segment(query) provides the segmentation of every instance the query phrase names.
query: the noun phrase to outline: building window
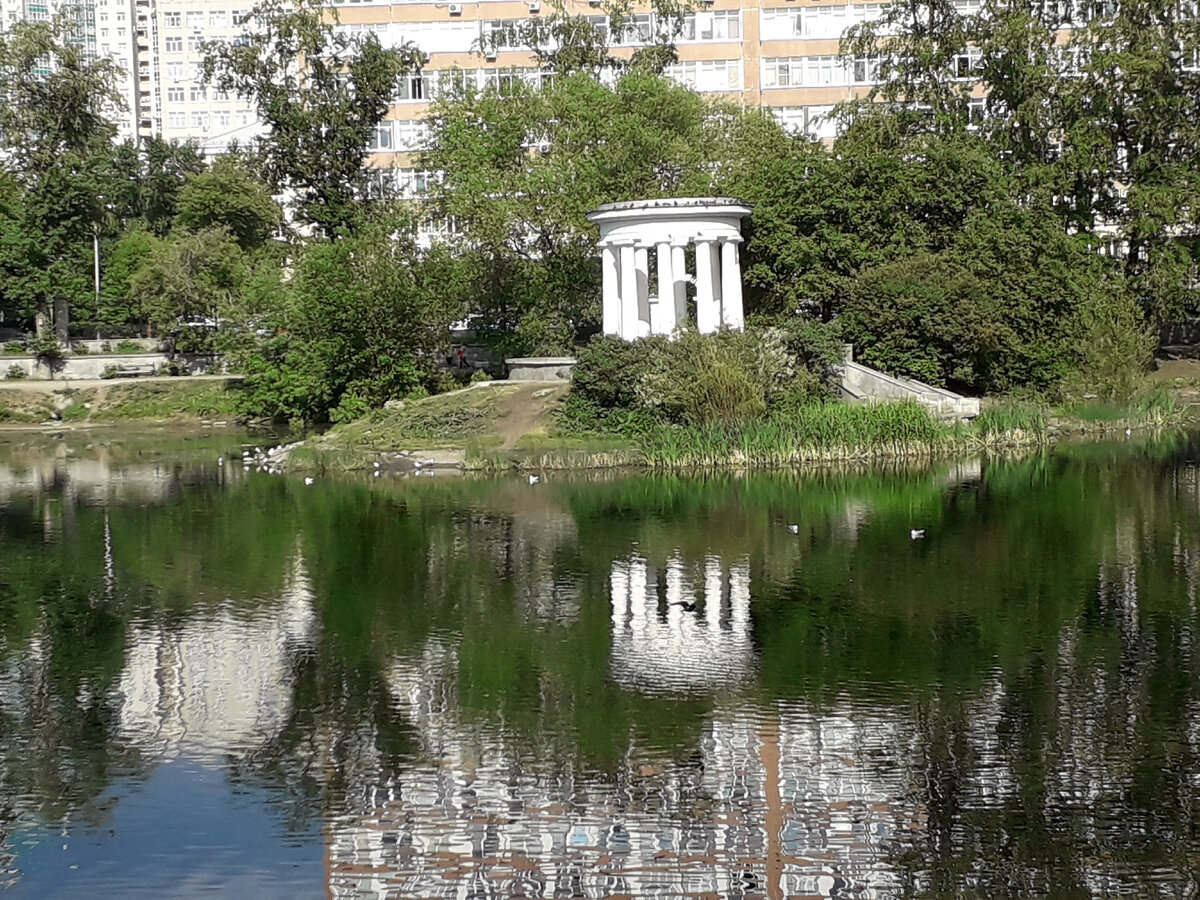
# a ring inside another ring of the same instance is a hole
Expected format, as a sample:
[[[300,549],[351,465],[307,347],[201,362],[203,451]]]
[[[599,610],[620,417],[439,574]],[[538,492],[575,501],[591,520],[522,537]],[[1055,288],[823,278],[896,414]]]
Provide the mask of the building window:
[[[168,112],[168,126],[175,128],[182,128],[186,126],[186,114],[182,112]]]
[[[429,76],[422,74],[402,75],[398,81],[396,99],[401,101],[410,100],[425,100],[431,98]]]
[[[674,80],[701,92],[721,92],[741,89],[741,62],[738,58],[727,60],[690,60],[677,63],[667,68],[665,74]]]
[[[395,122],[396,132],[396,148],[402,150],[411,150],[420,149],[428,137],[428,128],[425,123],[418,120],[400,121]]]
[[[791,8],[773,8],[760,11],[760,40],[785,40],[797,38],[803,36],[803,19],[801,11]]]
[[[184,100],[184,89],[181,87],[169,87],[167,90],[166,95],[168,102],[175,103],[182,103]]]
[[[198,86],[194,86],[190,88],[189,95],[189,100],[194,103],[198,102],[202,102],[206,100],[206,89]]]
[[[228,24],[225,10],[210,10],[208,18],[208,23],[210,27],[218,27],[223,28]]]
[[[392,122],[387,121],[380,124],[374,128],[368,143],[368,149],[372,151],[387,151],[393,149],[393,141]]]
[[[188,37],[187,44],[188,50],[191,52],[199,52],[203,40],[202,36],[196,35],[192,35]]]
[[[207,130],[209,123],[209,117],[208,113],[197,113],[193,112],[191,116],[191,124],[193,128]]]
[[[765,58],[763,65],[763,87],[768,88],[797,86],[802,84],[803,63],[802,58]]]
[[[729,40],[737,40],[741,38],[741,27],[740,10],[722,10],[709,12],[696,12],[687,14],[683,20],[681,38],[685,40],[716,41]]]
[[[204,22],[204,12],[193,10],[186,13],[186,23],[188,28],[195,29],[199,29],[203,28]]]
[[[171,53],[180,53],[183,49],[183,41],[182,37],[166,37],[164,40],[164,52]]]
[[[228,111],[219,111],[214,114],[214,121],[216,126],[220,128],[228,128],[231,124],[231,113]]]
[[[876,84],[879,80],[880,62],[877,57],[868,57],[866,58],[856,58],[853,62],[853,83],[858,84]]]
[[[163,21],[164,27],[174,28],[182,26],[182,14],[178,11],[174,11],[172,12],[165,12],[163,15]]]

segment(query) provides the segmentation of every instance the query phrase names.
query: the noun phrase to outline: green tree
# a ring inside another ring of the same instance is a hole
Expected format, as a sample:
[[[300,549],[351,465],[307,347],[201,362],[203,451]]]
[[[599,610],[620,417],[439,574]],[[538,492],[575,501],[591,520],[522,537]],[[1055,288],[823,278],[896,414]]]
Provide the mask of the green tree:
[[[217,160],[209,171],[189,176],[180,192],[177,203],[176,226],[193,231],[211,228],[224,228],[233,236],[243,250],[249,251],[262,246],[282,224],[282,211],[266,187],[251,178],[236,162]]]
[[[194,233],[183,231],[166,240],[159,241],[129,280],[130,296],[139,306],[145,319],[161,335],[170,337],[178,351],[211,350],[211,330],[235,299],[245,276],[245,263],[235,239],[225,229],[211,228]]]
[[[127,140],[114,148],[104,192],[110,226],[115,229],[135,227],[139,224],[160,237],[169,233],[175,218],[180,194],[189,177],[206,172],[206,164],[200,146],[193,142],[168,141],[154,136],[146,136],[136,145]]]
[[[91,59],[83,44],[74,39],[74,23],[66,14],[50,22],[21,22],[0,36],[0,163],[23,195],[19,204],[9,199],[5,214],[9,219],[0,268],[3,280],[0,286],[6,305],[29,317],[37,312],[39,326],[49,318],[54,301],[65,299],[76,304],[89,301],[92,239],[103,220],[102,182],[116,128],[106,111],[120,108],[121,99],[115,88],[119,69],[111,59]]]
[[[140,303],[134,296],[131,282],[133,277],[158,250],[162,241],[143,228],[135,228],[122,234],[120,238],[107,244],[103,251],[103,279],[99,306],[96,312],[97,322],[107,325],[120,325],[142,317],[143,310]]]
[[[1007,199],[1012,188],[1004,166],[985,142],[970,134],[911,134],[896,115],[884,109],[864,110],[829,152],[819,143],[785,134],[766,114],[743,116],[734,123],[717,177],[717,192],[740,197],[755,206],[746,227],[745,274],[748,307],[752,310],[810,314],[829,321],[841,310],[849,286],[858,271],[924,252],[936,253],[952,245],[972,213]]]
[[[359,202],[366,192],[365,158],[372,131],[386,115],[399,75],[419,69],[426,59],[413,45],[385,50],[375,34],[337,32],[327,10],[314,0],[305,0],[297,5],[278,0],[267,0],[256,7],[248,24],[250,32],[234,41],[208,43],[203,77],[221,89],[254,100],[268,133],[257,144],[270,183],[276,193],[293,193],[296,212],[302,221],[316,225],[327,237],[360,222]]]
[[[256,319],[257,331],[243,330],[232,335],[228,346],[230,357],[247,374],[246,393],[251,409],[260,414],[312,423],[358,416],[392,398],[403,396],[424,382],[435,362],[433,350],[444,343],[449,325],[461,315],[454,278],[457,270],[443,250],[418,257],[415,247],[396,237],[396,228],[390,223],[368,223],[354,234],[329,242],[311,241],[299,254],[290,285],[262,283],[256,296],[257,308],[246,317]]]
[[[594,250],[595,231],[585,214],[601,203],[625,199],[706,193],[710,188],[712,159],[719,158],[724,127],[722,117],[737,114],[659,76],[631,71],[609,87],[588,74],[566,75],[538,88],[519,83],[440,98],[430,112],[431,144],[420,165],[444,174],[429,189],[428,210],[439,219],[454,222],[457,232],[449,242],[462,257],[478,301],[473,309],[483,327],[501,334],[514,352],[565,350],[597,328],[599,313],[599,272]]]
[[[880,20],[853,27],[842,42],[843,55],[878,70],[880,81],[868,98],[910,107],[909,127],[946,133],[977,128],[996,154],[1011,163],[1020,183],[1015,194],[1053,205],[1067,230],[1096,233],[1122,245],[1126,274],[1147,312],[1158,319],[1196,311],[1200,297],[1190,286],[1199,254],[1196,211],[1200,204],[1200,72],[1194,63],[1200,47],[1200,21],[1188,6],[1165,0],[1125,0],[1118,4],[1090,0],[1077,4],[1008,4],[998,0],[986,0],[975,14],[960,13],[949,0],[889,4]]]

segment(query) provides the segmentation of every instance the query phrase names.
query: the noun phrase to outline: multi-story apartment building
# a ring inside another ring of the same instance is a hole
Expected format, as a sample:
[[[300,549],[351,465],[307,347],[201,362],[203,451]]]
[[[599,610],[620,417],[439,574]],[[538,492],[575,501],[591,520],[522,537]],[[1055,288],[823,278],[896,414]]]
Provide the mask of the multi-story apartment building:
[[[221,152],[232,139],[252,136],[258,124],[251,102],[205,88],[200,79],[201,45],[206,40],[235,39],[252,3],[246,0],[238,8],[226,0],[0,0],[0,32],[20,21],[47,21],[64,10],[79,20],[78,37],[91,55],[112,58],[124,73],[116,87],[126,108],[115,112],[121,137],[136,139],[148,135],[197,140],[208,152]]]
[[[203,83],[201,72],[204,55],[201,49],[204,42],[214,40],[235,40],[253,4],[248,0],[241,3],[224,0],[154,0],[151,16],[153,31],[150,37],[155,101],[154,132],[168,139],[194,139],[210,152],[222,152],[232,140],[245,141],[256,133],[258,122],[252,101],[216,89]]]
[[[666,74],[702,92],[722,95],[742,104],[769,107],[787,128],[826,140],[837,133],[831,113],[837,102],[867,93],[876,73],[870,60],[844,62],[838,55],[840,37],[848,26],[880,16],[882,4],[839,1],[814,3],[809,0],[710,0],[686,15],[677,43],[679,60]],[[343,2],[335,5],[341,29],[376,32],[387,46],[410,40],[430,56],[424,72],[401,80],[389,118],[379,127],[371,145],[373,166],[394,169],[399,188],[417,193],[429,176],[412,165],[422,139],[421,119],[434,95],[451,77],[481,86],[541,78],[530,53],[508,42],[515,22],[548,14],[538,0],[478,0],[464,3],[404,2]],[[656,29],[650,13],[637,14],[624,34],[609,36],[618,53],[629,52],[648,41]],[[589,16],[603,33],[609,33],[609,21],[598,0],[566,0],[566,11]],[[962,0],[964,9],[978,0]]]
[[[723,95],[743,104],[768,106],[787,127],[823,140],[833,137],[837,128],[829,114],[837,102],[866,92],[875,74],[868,60],[845,63],[838,56],[839,38],[847,26],[879,16],[881,3],[793,0],[703,0],[699,9],[687,14],[677,41],[679,61],[667,74],[701,92]],[[0,28],[20,18],[43,18],[69,3],[80,10],[96,53],[114,57],[128,74],[120,89],[130,109],[122,117],[122,134],[197,140],[211,152],[219,152],[232,140],[253,137],[258,123],[251,103],[204,86],[199,75],[204,40],[236,38],[252,0],[0,0]],[[413,154],[422,142],[421,119],[434,95],[453,78],[482,86],[540,79],[531,54],[507,38],[514,23],[550,14],[539,0],[475,0],[471,2],[429,2],[406,0],[348,0],[332,3],[342,29],[375,32],[386,46],[412,41],[430,57],[424,71],[400,80],[391,112],[372,140],[372,166],[395,169],[401,187],[419,193],[426,175],[413,167]],[[623,34],[609,36],[618,53],[629,52],[648,41],[656,28],[649,12],[636,15]],[[600,0],[565,0],[567,12],[588,15],[602,32],[610,31]],[[965,10],[979,0],[959,0]]]

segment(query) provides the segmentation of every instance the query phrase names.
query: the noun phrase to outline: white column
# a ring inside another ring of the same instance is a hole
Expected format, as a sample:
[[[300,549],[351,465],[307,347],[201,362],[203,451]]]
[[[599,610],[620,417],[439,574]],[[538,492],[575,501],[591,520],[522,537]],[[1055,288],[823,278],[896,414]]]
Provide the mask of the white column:
[[[602,313],[603,333],[607,335],[621,335],[621,311],[618,263],[616,250],[610,245],[606,244],[602,247]]]
[[[638,315],[638,290],[635,260],[635,250],[632,244],[620,245],[619,252],[621,316],[620,336],[625,340],[634,340],[639,336],[637,327]]]
[[[674,315],[676,327],[687,319],[686,294],[687,275],[686,266],[686,242],[672,243],[671,250],[671,272],[673,280]]]
[[[642,337],[650,334],[651,321],[649,303],[649,262],[647,246],[637,246],[635,250],[635,262],[637,277],[637,337]]]
[[[651,332],[657,334],[670,334],[674,331],[676,324],[674,294],[674,280],[672,274],[672,255],[670,243],[662,242],[656,245],[657,281],[657,299],[651,310]]]
[[[721,247],[721,321],[724,326],[741,331],[744,327],[744,320],[740,266],[737,239],[726,238]]]
[[[717,331],[720,325],[719,306],[714,290],[714,257],[711,240],[698,240],[696,242],[696,307],[697,329],[702,333],[712,333]]]

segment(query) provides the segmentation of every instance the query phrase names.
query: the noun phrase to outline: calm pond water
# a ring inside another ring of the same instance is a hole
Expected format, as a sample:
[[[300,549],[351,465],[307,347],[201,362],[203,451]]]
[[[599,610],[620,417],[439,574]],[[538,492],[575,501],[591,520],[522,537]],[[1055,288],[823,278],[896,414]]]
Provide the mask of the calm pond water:
[[[1186,439],[1073,447],[1033,460],[945,465],[905,472],[542,479],[381,478],[312,484],[216,463],[240,459],[243,437],[119,439],[99,434],[70,440],[9,436],[0,441],[0,877],[15,896],[544,897],[1194,897],[1200,889],[1200,452]]]

